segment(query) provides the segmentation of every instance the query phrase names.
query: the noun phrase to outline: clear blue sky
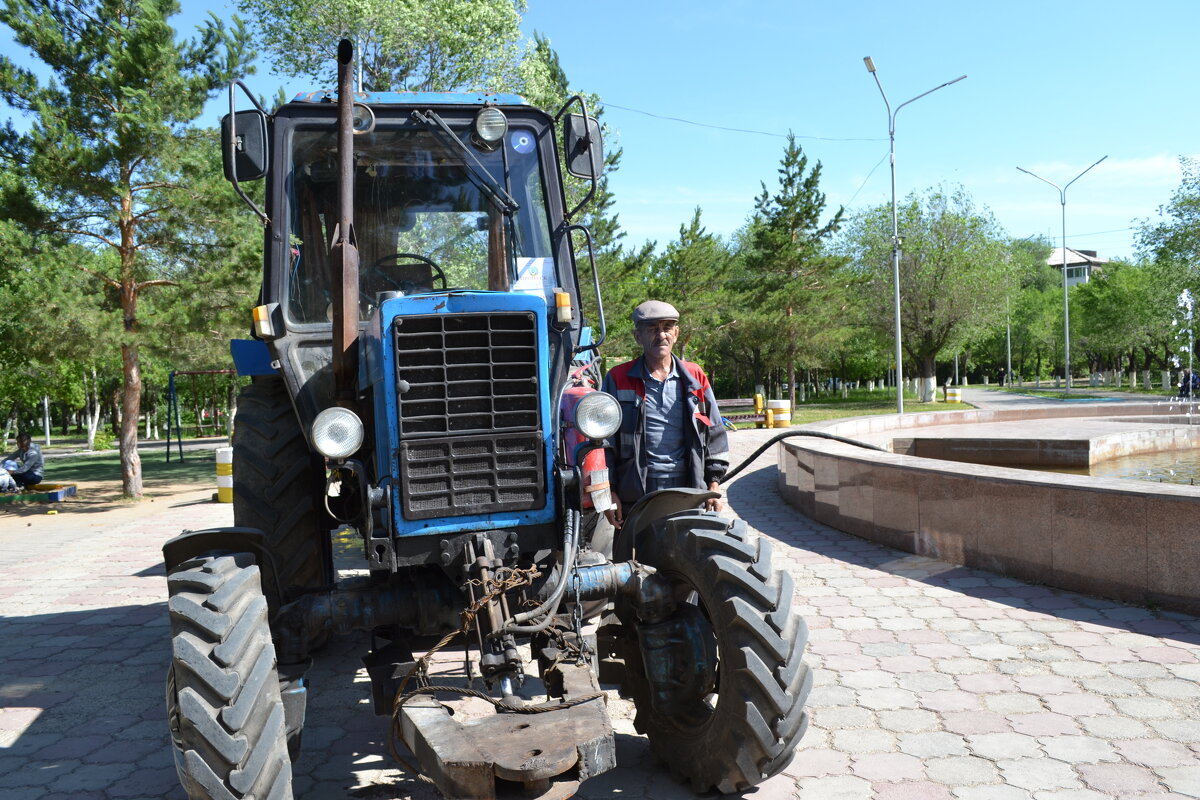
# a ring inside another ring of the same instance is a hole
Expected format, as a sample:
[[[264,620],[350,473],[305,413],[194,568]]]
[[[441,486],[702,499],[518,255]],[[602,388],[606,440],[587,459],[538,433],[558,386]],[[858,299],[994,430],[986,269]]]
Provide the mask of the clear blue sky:
[[[1058,192],[1015,169],[1020,165],[1062,185],[1104,154],[1108,159],[1072,186],[1067,193],[1067,245],[1113,257],[1132,257],[1137,221],[1153,216],[1179,185],[1179,155],[1200,156],[1200,108],[1195,87],[1200,72],[1192,63],[1200,15],[1198,0],[1153,0],[1137,3],[1096,0],[958,2],[860,0],[854,3],[731,0],[566,2],[562,0],[530,0],[522,29],[548,35],[574,87],[596,93],[608,104],[606,118],[625,157],[611,183],[629,246],[651,239],[665,246],[700,205],[708,230],[726,236],[745,224],[763,180],[772,188],[787,131],[794,131],[812,161],[821,161],[828,203],[854,210],[889,201],[887,118],[883,101],[861,58],[872,55],[893,107],[963,73],[969,78],[904,107],[897,119],[897,179],[899,196],[941,184],[961,184],[1012,236],[1046,235],[1057,243],[1062,229]],[[176,26],[184,35],[208,10],[228,18],[231,0],[185,4]],[[274,78],[261,70],[249,83],[270,98],[283,83],[288,91],[313,88]],[[646,113],[774,135],[738,133],[651,117]]]
[[[799,139],[811,159],[821,161],[828,204],[855,209],[890,201],[887,115],[878,89],[861,60],[870,54],[893,107],[963,73],[970,77],[901,109],[896,124],[897,184],[899,196],[943,183],[960,184],[1013,236],[1048,235],[1056,244],[1061,237],[1061,208],[1056,190],[1016,170],[1020,165],[1062,185],[1106,153],[1109,158],[1068,189],[1066,206],[1068,247],[1097,250],[1105,257],[1131,257],[1136,220],[1152,217],[1179,184],[1178,156],[1200,154],[1200,111],[1193,51],[1200,26],[1200,1],[1129,2],[1060,0],[985,2],[832,2],[709,0],[654,2],[619,0],[583,5],[552,0],[530,0],[523,28],[548,35],[573,86],[596,92],[609,105],[605,120],[617,131],[625,157],[612,183],[622,224],[632,244],[651,238],[664,246],[699,205],[709,230],[726,236],[746,222],[763,180],[772,188],[784,139],[717,130],[653,118],[614,106],[721,126],[825,139]]]

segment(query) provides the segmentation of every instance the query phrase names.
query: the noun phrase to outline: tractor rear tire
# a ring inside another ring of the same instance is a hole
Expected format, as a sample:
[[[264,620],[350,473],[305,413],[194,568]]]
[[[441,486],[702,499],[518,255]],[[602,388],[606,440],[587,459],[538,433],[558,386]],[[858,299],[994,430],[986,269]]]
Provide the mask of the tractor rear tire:
[[[331,522],[319,503],[325,492],[323,462],[310,451],[282,379],[259,378],[244,388],[239,396],[233,440],[233,508],[235,525],[257,528],[266,533],[266,546],[275,568],[277,582],[284,597],[276,597],[276,586],[266,586],[271,615],[301,592],[327,585],[331,580],[331,559],[328,543]]]
[[[168,717],[177,772],[190,800],[209,800],[251,797],[261,800],[292,800],[292,778],[274,649],[267,620],[267,604],[260,585],[260,572],[251,553],[199,557],[183,563],[168,576],[169,604],[173,657],[167,680]]]
[[[760,537],[756,544],[748,541],[745,523],[691,510],[660,519],[638,540],[637,559],[670,580],[677,604],[698,606],[699,613],[690,616],[706,629],[701,635],[715,641],[717,658],[715,676],[706,697],[687,701],[667,712],[654,708],[636,634],[625,638],[626,689],[636,706],[635,728],[648,736],[650,747],[679,780],[687,780],[697,794],[715,790],[725,794],[742,792],[774,775],[787,766],[809,722],[805,706],[813,678],[802,658],[807,638],[807,625],[792,609],[793,583],[788,573],[771,568],[771,542]],[[632,632],[638,624],[629,611],[619,609],[625,629]]]

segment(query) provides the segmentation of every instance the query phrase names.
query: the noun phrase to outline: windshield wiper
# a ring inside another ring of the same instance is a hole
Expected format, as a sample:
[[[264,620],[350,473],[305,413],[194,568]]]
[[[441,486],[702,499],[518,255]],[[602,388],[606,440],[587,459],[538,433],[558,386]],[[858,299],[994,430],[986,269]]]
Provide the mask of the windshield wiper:
[[[469,176],[475,179],[479,187],[500,210],[508,216],[520,210],[520,205],[503,186],[499,184],[465,144],[461,140],[441,117],[432,111],[413,110],[411,117],[427,126],[441,142],[444,147],[462,153],[466,158],[463,164]]]

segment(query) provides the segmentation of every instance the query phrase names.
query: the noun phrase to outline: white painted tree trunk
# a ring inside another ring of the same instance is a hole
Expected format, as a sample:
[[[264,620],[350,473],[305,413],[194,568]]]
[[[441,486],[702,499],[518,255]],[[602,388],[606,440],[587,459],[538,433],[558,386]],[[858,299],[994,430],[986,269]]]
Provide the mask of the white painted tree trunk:
[[[936,391],[936,377],[922,377],[917,379],[919,390],[919,401],[922,403],[928,403],[933,402]]]

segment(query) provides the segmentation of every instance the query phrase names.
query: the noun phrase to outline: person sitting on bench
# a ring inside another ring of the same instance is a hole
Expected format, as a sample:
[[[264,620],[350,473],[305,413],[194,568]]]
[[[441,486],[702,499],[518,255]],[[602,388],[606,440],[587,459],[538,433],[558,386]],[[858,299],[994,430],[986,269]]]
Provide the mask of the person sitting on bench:
[[[42,482],[44,467],[43,457],[39,445],[32,443],[31,436],[27,433],[23,432],[17,435],[17,450],[5,458],[16,463],[16,468],[7,470],[16,483],[21,487],[31,486]]]

